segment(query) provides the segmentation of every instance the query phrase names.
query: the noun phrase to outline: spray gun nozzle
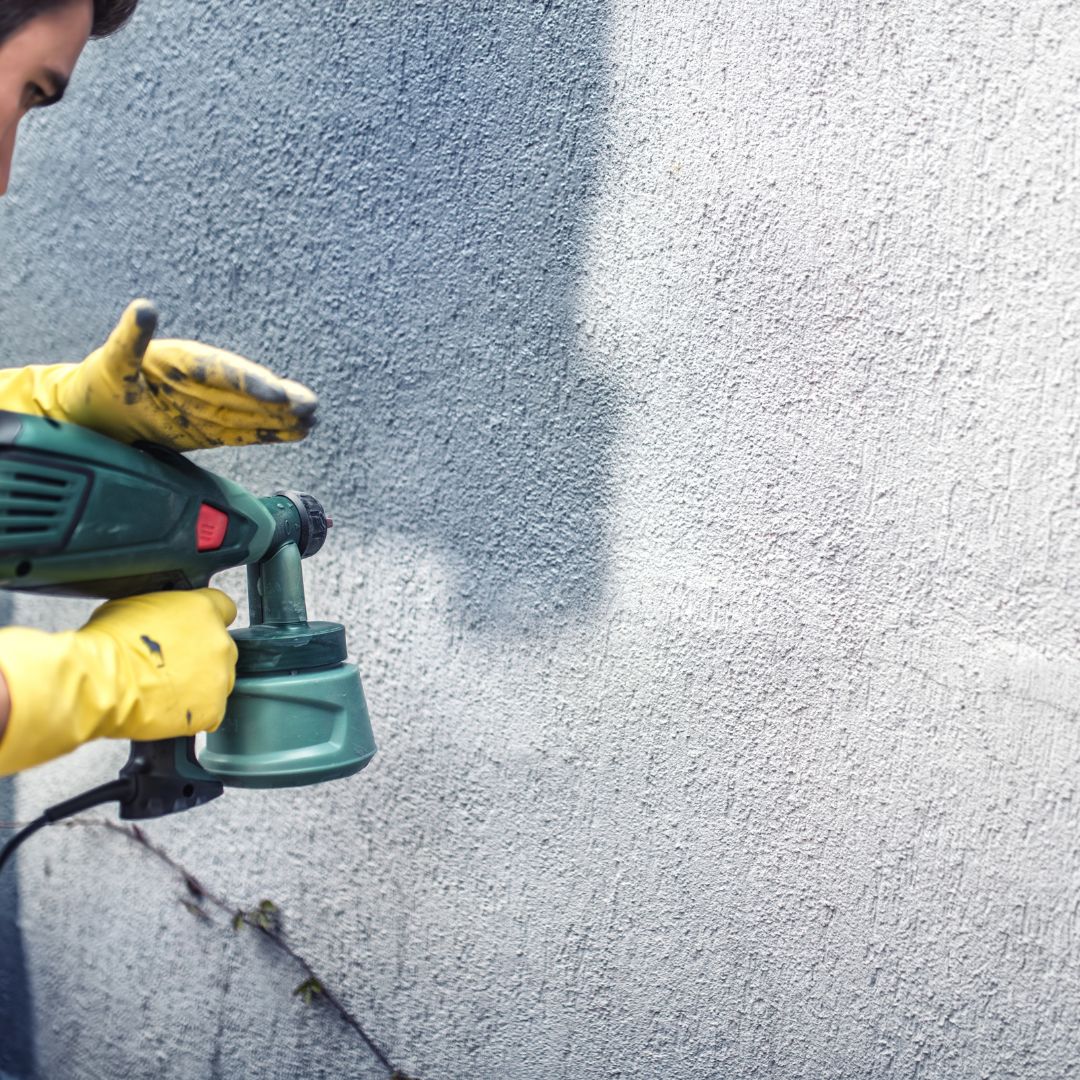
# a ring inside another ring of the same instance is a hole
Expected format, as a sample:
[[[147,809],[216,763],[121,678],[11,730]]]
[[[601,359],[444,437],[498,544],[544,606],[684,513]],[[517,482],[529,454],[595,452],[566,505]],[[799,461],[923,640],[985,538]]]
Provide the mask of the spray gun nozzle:
[[[317,553],[323,547],[330,524],[322,505],[313,495],[293,490],[282,490],[261,501],[272,512],[277,524],[277,531],[266,557],[271,556],[276,549],[287,543],[295,543],[302,557],[307,558]]]

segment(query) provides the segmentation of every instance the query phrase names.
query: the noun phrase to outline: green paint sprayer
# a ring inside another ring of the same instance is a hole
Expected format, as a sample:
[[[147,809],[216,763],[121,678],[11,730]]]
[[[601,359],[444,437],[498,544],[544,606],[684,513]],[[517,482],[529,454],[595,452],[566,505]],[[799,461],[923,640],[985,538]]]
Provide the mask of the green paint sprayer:
[[[356,774],[376,752],[358,669],[347,661],[344,626],[308,620],[300,560],[319,552],[332,523],[315,497],[288,490],[263,498],[173,452],[149,445],[129,446],[77,426],[0,410],[0,587],[27,592],[108,599],[154,591],[203,587],[219,570],[246,565],[250,626],[232,632],[238,648],[237,679],[222,722],[197,758],[194,737],[134,743],[119,779],[44,812],[41,825],[102,802],[118,800],[123,819],[150,818],[185,810],[217,798],[226,786],[272,788],[313,784]]]

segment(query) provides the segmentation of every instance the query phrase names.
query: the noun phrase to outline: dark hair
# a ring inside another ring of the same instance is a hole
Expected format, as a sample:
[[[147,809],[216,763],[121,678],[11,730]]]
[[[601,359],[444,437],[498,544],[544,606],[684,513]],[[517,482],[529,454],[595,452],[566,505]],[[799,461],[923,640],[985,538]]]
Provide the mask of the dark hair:
[[[4,0],[0,5],[0,44],[29,20],[63,5],[68,0]],[[97,38],[108,36],[121,28],[129,20],[139,0],[93,0],[93,16],[91,36]]]
[[[122,28],[132,15],[139,0],[94,0],[94,15],[91,36],[97,38],[108,36]]]

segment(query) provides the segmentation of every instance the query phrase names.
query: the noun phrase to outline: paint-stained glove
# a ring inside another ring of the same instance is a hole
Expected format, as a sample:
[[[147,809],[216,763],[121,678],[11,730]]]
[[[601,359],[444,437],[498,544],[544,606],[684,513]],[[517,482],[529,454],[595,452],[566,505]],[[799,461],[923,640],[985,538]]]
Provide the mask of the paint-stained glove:
[[[8,724],[0,740],[0,775],[10,774],[57,757],[96,737],[146,740],[187,735],[218,727],[235,680],[236,646],[225,628],[236,616],[234,601],[215,588],[185,592],[163,592],[110,601],[99,607],[81,630],[57,633],[21,628],[0,629],[0,668],[8,686],[10,705]]]
[[[105,344],[80,363],[36,366],[0,371],[0,407],[79,424],[124,442],[147,441],[182,451],[226,445],[236,446],[303,439],[314,423],[317,400],[313,392],[297,382],[279,377],[256,363],[220,349],[185,340],[151,340],[157,321],[157,311],[150,301],[136,299],[128,307]]]

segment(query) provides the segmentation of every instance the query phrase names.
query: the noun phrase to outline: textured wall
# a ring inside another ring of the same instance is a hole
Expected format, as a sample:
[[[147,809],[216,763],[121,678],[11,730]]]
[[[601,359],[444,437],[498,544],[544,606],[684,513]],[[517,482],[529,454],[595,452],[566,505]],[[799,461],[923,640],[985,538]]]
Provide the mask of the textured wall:
[[[305,447],[215,453],[206,462],[263,490],[286,481],[324,496],[341,528],[308,570],[312,608],[349,625],[383,752],[363,777],[311,791],[241,794],[149,830],[219,891],[244,902],[269,895],[286,909],[290,934],[403,1067],[423,1077],[1058,1077],[1080,1073],[1080,744],[1075,603],[1080,584],[1078,381],[1080,8],[1053,2],[639,3],[313,4],[146,2],[127,34],[91,49],[64,108],[29,122],[0,218],[0,337],[11,360],[82,355],[132,294],[155,295],[169,333],[204,337],[262,358],[319,389],[325,423]],[[192,920],[165,871],[108,835],[60,829],[35,839],[19,863],[21,917],[39,1071],[45,1077],[379,1076],[348,1031],[288,995],[297,978],[253,942]],[[96,745],[18,780],[20,813],[108,774],[123,751]],[[79,606],[19,603],[24,620],[73,621]]]

